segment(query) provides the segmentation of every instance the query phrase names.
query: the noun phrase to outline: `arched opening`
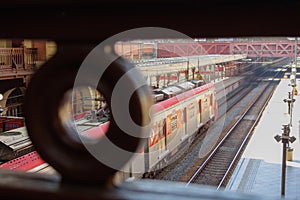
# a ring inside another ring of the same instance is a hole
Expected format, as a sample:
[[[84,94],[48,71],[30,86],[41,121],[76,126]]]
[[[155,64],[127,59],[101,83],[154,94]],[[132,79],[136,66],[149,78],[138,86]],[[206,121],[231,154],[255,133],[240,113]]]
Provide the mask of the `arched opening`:
[[[22,117],[23,115],[23,104],[25,89],[24,87],[17,87],[19,88],[14,88],[7,91],[3,94],[3,99],[4,100],[0,101],[0,105],[1,105],[3,109],[3,113],[1,114],[4,116],[11,116]]]

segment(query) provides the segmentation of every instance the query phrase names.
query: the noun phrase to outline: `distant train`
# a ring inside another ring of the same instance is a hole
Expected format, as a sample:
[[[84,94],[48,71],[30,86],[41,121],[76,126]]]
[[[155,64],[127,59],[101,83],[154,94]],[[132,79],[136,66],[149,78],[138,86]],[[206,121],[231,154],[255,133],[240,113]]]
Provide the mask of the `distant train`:
[[[22,117],[6,116],[0,116],[0,132],[3,132],[14,129],[21,127],[25,126],[24,125],[24,118]]]
[[[5,162],[24,155],[34,150],[31,142],[27,134],[26,128],[25,127],[21,127],[19,128],[18,128],[1,133],[0,134],[0,162]]]
[[[175,84],[170,86],[154,90],[153,97],[156,102],[154,106],[155,113],[152,120],[153,121],[151,133],[145,145],[141,151],[145,153],[138,157],[132,159],[125,167],[130,174],[134,174],[136,172],[147,172],[143,175],[151,175],[151,171],[155,171],[163,166],[167,165],[173,154],[178,151],[184,146],[193,141],[194,136],[198,133],[201,128],[208,128],[210,122],[216,120],[218,111],[216,95],[216,90],[213,84],[204,84],[202,81],[196,80]],[[99,119],[100,125],[87,127],[88,126],[80,126],[86,128],[80,133],[91,138],[98,138],[105,134],[105,133],[109,127],[109,121],[104,121]],[[42,159],[35,153],[32,156],[27,155],[23,156],[26,161],[22,162],[19,157],[19,163],[30,165],[29,159],[33,158],[35,163],[43,163]],[[23,166],[13,167],[14,163],[13,160],[0,165],[1,168],[29,170],[29,167]],[[76,125],[81,123],[90,124],[89,120],[95,120],[94,115],[95,114],[89,115],[85,112],[82,119],[77,119]],[[0,143],[4,144],[0,136]],[[22,128],[23,133],[27,131]]]

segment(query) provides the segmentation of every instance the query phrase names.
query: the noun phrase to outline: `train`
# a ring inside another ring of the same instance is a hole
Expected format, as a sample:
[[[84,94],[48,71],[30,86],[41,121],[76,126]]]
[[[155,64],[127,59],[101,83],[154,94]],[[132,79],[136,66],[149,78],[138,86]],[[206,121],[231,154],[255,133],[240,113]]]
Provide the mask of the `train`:
[[[0,133],[3,132],[14,129],[22,127],[25,125],[24,120],[24,118],[22,117],[6,116],[0,116]]]
[[[139,152],[141,156],[137,156],[130,160],[123,170],[132,177],[138,173],[147,177],[153,175],[156,171],[169,164],[171,158],[183,148],[193,141],[195,135],[203,128],[207,129],[211,123],[217,119],[218,108],[216,96],[216,89],[213,83],[206,84],[200,80],[190,80],[153,90],[153,98],[155,101],[154,108],[155,112],[152,121],[152,128],[148,139],[145,144]],[[81,117],[76,116],[76,124],[83,128],[80,133],[91,138],[101,138],[109,128],[109,119],[96,119],[97,113],[93,112],[89,113],[85,112]],[[44,162],[35,151],[30,156],[25,154],[23,158],[17,158],[2,164],[0,168],[13,169],[26,171],[33,167]],[[14,165],[16,159],[18,159],[18,163],[22,163],[28,166],[22,166],[19,164],[16,168]],[[91,120],[95,122],[95,118],[98,123],[96,126]],[[26,132],[25,127],[21,131]],[[33,159],[32,163],[28,160]],[[1,139],[0,137],[0,142],[4,142]],[[28,167],[30,164],[32,167]]]
[[[9,161],[16,158],[24,155],[34,150],[31,142],[29,138],[25,127],[21,127],[19,128],[14,129],[0,133],[0,162],[4,162]]]
[[[156,90],[154,94],[156,96],[160,94],[162,99],[158,99],[154,106],[155,113],[153,117],[153,121],[151,133],[142,152],[146,152],[145,156],[138,156],[132,159],[125,168],[128,168],[124,171],[129,171],[129,174],[135,174],[135,172],[147,172],[142,175],[145,176],[152,176],[155,172],[168,165],[172,160],[173,155],[192,142],[195,135],[203,128],[208,128],[211,122],[216,120],[218,111],[217,107],[216,90],[213,84],[203,84],[203,82],[195,81],[189,81],[180,83],[164,88]]]

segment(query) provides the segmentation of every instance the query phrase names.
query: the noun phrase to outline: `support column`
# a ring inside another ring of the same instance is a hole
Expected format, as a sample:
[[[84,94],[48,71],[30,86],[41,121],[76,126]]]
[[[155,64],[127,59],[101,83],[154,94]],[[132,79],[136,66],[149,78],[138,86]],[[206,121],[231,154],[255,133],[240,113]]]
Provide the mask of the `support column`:
[[[213,78],[212,75],[212,71],[213,71],[212,69],[212,65],[211,65],[207,68],[209,68],[208,72],[209,70],[209,82],[212,82]]]
[[[180,71],[178,71],[177,74],[177,82],[181,81],[180,80]]]
[[[189,80],[189,60],[187,63],[186,76],[186,80]]]
[[[160,79],[160,75],[156,75],[156,87],[159,88],[160,84],[159,86]]]
[[[195,69],[197,68],[193,67],[192,68],[192,78],[194,81],[195,77]]]
[[[171,73],[167,73],[167,79],[168,77],[167,85],[171,84],[170,83]]]

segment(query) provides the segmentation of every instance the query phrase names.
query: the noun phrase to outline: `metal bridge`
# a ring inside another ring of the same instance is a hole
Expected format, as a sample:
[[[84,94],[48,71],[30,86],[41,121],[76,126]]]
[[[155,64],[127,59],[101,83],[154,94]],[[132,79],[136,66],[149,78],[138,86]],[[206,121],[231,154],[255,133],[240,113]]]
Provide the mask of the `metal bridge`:
[[[267,42],[263,41],[243,42],[207,42],[186,42],[164,43],[158,43],[157,45],[158,53],[157,51],[158,57],[172,57],[180,55],[181,56],[208,55],[206,54],[245,54],[249,57],[295,57],[295,41],[284,40],[286,41],[273,41]],[[297,52],[299,52],[299,45],[297,45]]]

